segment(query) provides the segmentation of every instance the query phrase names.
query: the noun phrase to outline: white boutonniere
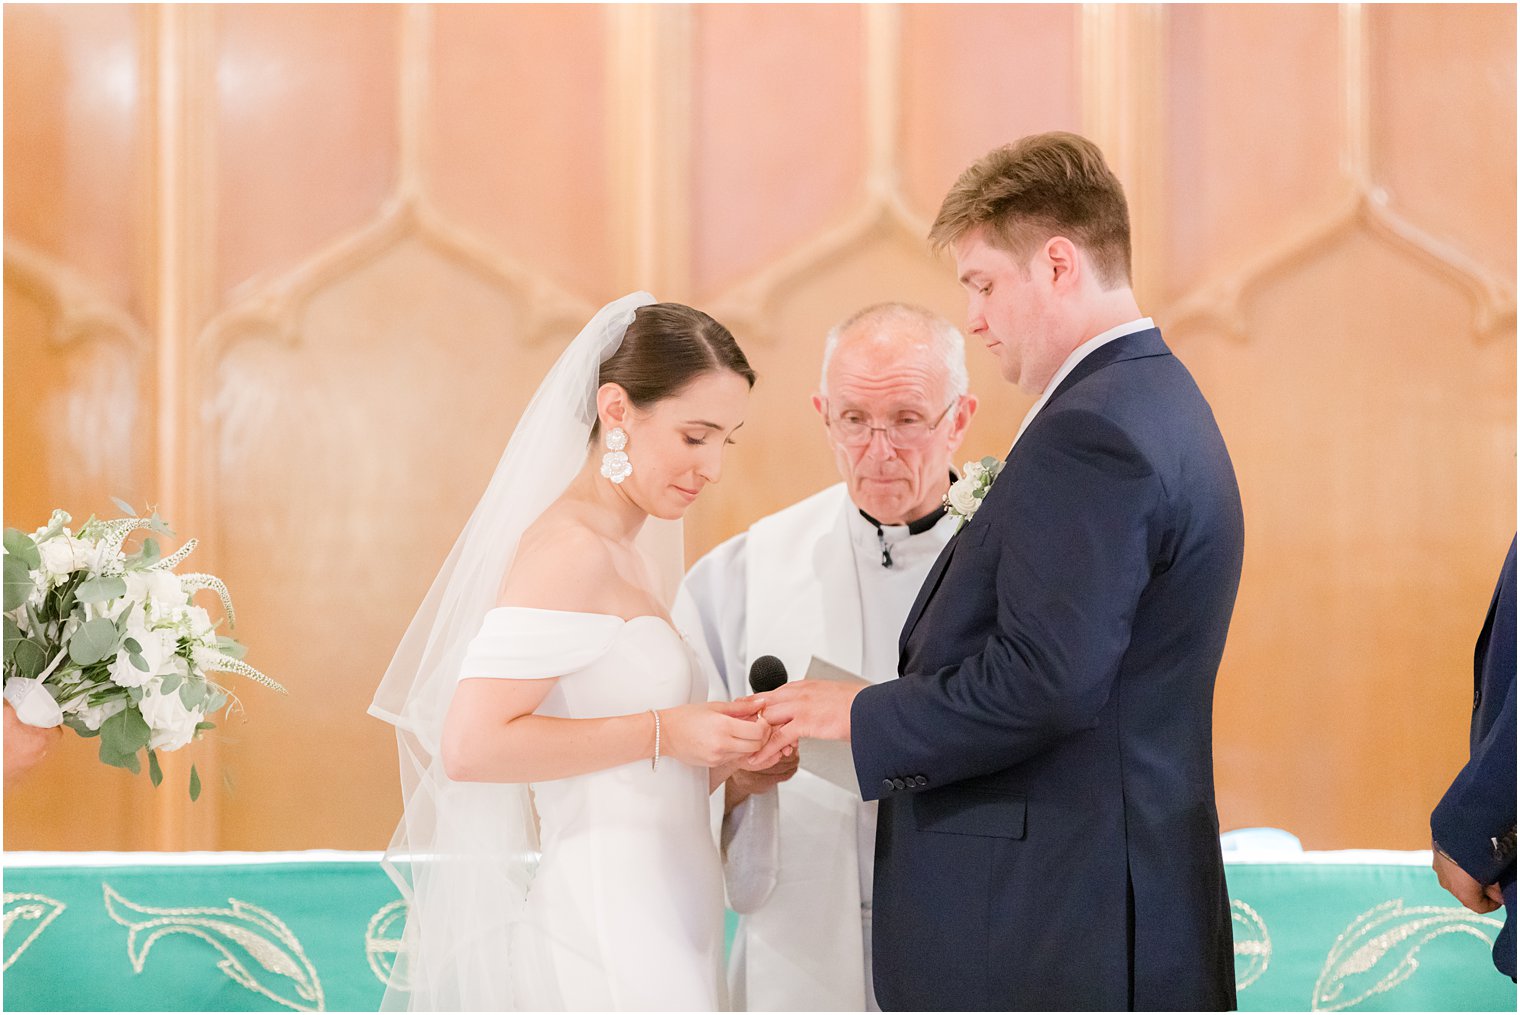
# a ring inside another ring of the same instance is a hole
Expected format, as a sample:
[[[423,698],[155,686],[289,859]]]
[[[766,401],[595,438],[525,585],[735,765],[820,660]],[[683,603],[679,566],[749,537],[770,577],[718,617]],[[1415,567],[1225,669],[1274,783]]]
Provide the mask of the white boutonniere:
[[[968,461],[963,465],[963,477],[951,485],[944,500],[948,513],[959,520],[961,526],[970,521],[978,509],[1005,464],[1000,460],[992,457],[985,457],[979,461]]]

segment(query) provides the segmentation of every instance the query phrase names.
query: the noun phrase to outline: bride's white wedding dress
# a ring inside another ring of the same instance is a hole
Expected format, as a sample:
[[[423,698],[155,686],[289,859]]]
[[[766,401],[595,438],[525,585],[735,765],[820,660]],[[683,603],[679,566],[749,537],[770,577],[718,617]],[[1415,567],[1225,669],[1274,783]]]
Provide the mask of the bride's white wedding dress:
[[[721,867],[710,824],[708,772],[663,756],[655,770],[648,759],[584,775],[532,784],[540,826],[541,860],[529,884],[523,914],[512,930],[511,960],[514,989],[520,1007],[544,1010],[718,1010],[723,942],[723,895]],[[608,615],[511,607],[492,609],[466,652],[460,678],[530,679],[560,677],[536,714],[581,719],[633,714],[707,700],[706,686],[685,641],[663,618],[647,615],[628,620]]]
[[[384,864],[409,906],[406,928],[381,1007],[417,1011],[717,1009],[721,1000],[722,872],[709,816],[708,773],[665,757],[653,771],[647,759],[591,774],[535,784],[503,783],[455,782],[441,763],[444,722],[460,678],[560,678],[538,712],[579,719],[631,714],[705,700],[707,686],[682,638],[661,618],[493,607],[523,533],[564,491],[584,462],[595,416],[600,364],[616,351],[638,309],[656,302],[648,293],[635,293],[604,306],[565,349],[527,406],[489,483],[408,629],[369,710],[396,727],[404,808]],[[679,522],[649,518],[635,544],[668,603],[684,568]]]

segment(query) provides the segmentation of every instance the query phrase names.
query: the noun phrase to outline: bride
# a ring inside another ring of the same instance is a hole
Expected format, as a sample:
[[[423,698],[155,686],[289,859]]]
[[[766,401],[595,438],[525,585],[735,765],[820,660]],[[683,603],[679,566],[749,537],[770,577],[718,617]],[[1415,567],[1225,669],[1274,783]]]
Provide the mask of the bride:
[[[679,519],[706,484],[718,481],[724,451],[741,422],[755,375],[728,330],[700,311],[636,293],[604,306],[556,362],[526,410],[489,485],[405,636],[369,710],[397,727],[405,808],[386,866],[409,902],[407,927],[382,1007],[421,1010],[717,1010],[723,943],[722,876],[709,818],[709,792],[766,743],[768,724],[739,704],[706,701],[706,683],[665,611],[682,567]]]

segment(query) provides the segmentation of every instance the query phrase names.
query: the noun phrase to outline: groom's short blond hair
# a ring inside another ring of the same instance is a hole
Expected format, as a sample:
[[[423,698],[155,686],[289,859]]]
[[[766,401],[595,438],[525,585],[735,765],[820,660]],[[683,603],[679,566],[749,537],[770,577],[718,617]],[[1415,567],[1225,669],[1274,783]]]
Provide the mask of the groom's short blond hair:
[[[1014,255],[1023,264],[1052,236],[1065,236],[1091,257],[1100,282],[1107,288],[1130,284],[1131,251],[1128,210],[1121,183],[1108,167],[1100,149],[1088,139],[1068,132],[1050,132],[1028,136],[985,154],[962,173],[945,198],[928,237],[937,250],[952,245],[974,229],[984,228],[987,240]]]

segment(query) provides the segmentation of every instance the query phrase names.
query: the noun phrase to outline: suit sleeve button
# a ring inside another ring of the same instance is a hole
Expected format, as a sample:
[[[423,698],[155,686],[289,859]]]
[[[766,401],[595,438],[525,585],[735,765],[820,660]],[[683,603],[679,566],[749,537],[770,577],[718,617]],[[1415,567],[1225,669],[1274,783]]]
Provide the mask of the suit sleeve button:
[[[895,788],[893,780],[889,778],[890,779],[884,779],[882,783],[882,787],[884,791],[889,792],[893,791]]]
[[[914,777],[915,784],[920,787],[925,786],[929,783],[925,776],[920,774]]]
[[[895,789],[900,790],[906,789],[908,784],[907,781],[901,778],[893,778],[891,781]]]

